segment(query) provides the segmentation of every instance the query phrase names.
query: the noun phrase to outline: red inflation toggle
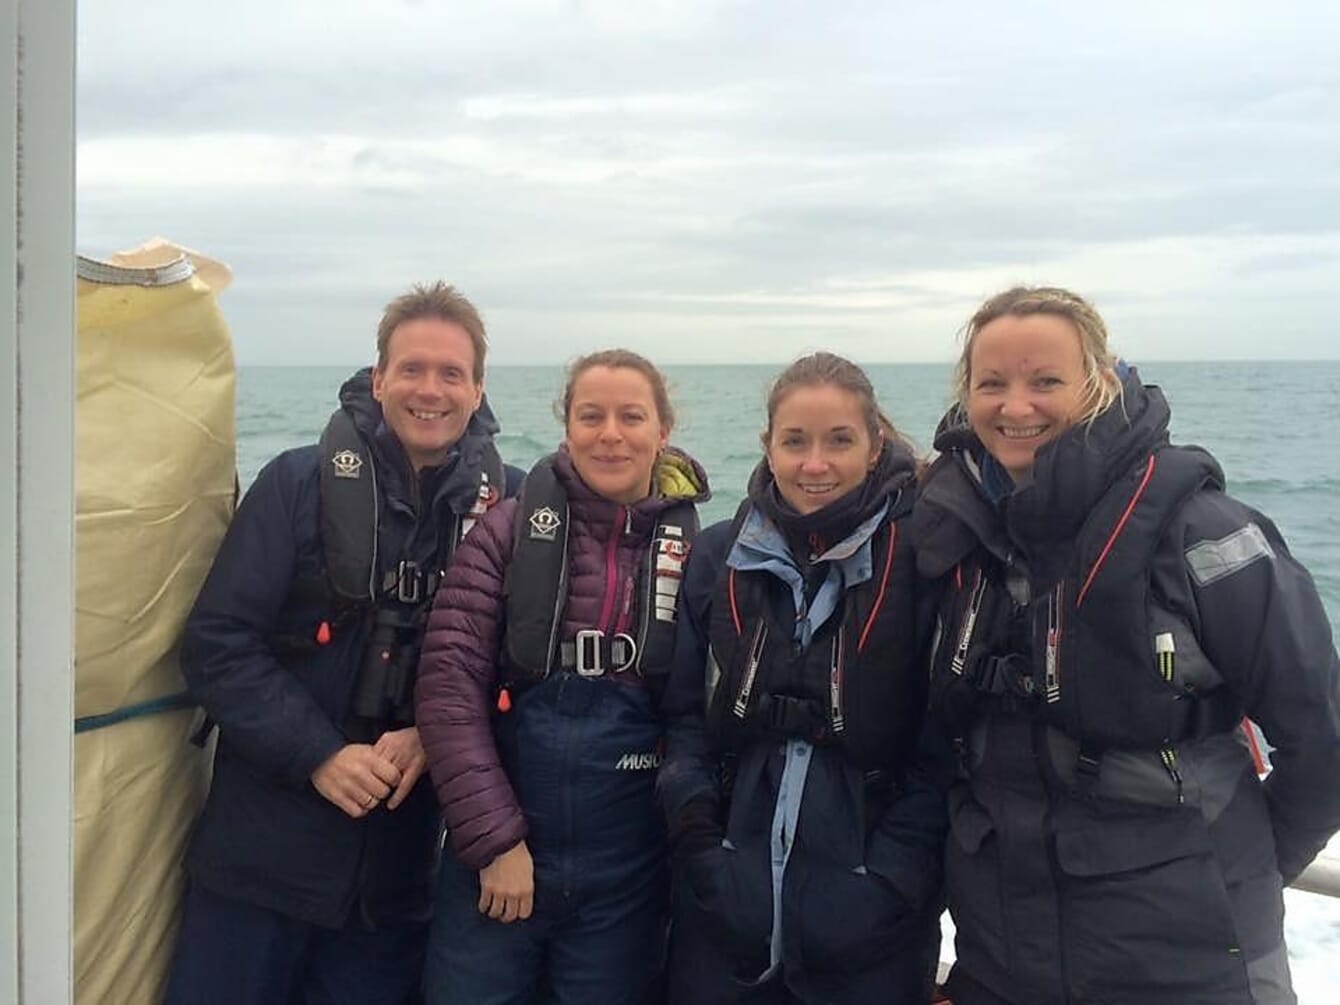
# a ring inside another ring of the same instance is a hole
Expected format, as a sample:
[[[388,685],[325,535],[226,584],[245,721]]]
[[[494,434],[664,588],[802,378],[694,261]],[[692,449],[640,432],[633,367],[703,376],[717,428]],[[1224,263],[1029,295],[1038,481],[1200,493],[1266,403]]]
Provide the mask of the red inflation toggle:
[[[496,706],[499,713],[506,713],[510,711],[512,707],[512,703],[509,691],[505,688],[499,690]]]
[[[331,642],[332,634],[329,622],[322,620],[318,626],[315,636],[315,640],[317,644],[323,646]]]

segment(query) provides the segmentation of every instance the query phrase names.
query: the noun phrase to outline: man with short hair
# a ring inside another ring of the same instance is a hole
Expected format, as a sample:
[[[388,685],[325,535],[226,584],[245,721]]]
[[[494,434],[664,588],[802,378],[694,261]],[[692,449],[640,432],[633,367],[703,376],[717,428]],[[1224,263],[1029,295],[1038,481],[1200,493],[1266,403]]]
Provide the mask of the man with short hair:
[[[378,363],[348,380],[319,444],[283,452],[263,469],[241,503],[185,628],[181,663],[189,688],[219,732],[211,789],[187,855],[190,886],[166,998],[179,1003],[403,1002],[418,989],[431,901],[429,882],[437,847],[437,809],[413,717],[412,691],[424,621],[440,576],[457,542],[487,508],[516,490],[522,472],[502,464],[492,440],[499,428],[482,394],[486,333],[475,307],[449,285],[418,285],[388,305],[378,331]]]

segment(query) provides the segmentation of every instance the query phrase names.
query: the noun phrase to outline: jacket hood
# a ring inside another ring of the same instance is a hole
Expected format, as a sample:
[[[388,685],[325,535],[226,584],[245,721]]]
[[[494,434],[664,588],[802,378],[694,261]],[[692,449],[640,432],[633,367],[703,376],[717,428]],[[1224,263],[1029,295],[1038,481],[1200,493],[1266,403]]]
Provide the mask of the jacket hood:
[[[654,475],[657,492],[662,498],[678,501],[690,501],[701,505],[711,498],[711,492],[705,471],[696,459],[677,447],[667,446],[658,460]]]

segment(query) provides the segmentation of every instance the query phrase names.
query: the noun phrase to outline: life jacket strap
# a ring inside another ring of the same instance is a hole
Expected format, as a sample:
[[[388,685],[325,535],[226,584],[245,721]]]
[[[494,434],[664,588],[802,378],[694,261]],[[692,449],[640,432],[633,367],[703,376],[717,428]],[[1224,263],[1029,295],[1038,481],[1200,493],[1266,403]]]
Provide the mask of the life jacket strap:
[[[991,653],[981,655],[972,669],[971,678],[976,689],[990,695],[1029,699],[1036,697],[1036,689],[1027,658],[1018,653],[995,654]]]

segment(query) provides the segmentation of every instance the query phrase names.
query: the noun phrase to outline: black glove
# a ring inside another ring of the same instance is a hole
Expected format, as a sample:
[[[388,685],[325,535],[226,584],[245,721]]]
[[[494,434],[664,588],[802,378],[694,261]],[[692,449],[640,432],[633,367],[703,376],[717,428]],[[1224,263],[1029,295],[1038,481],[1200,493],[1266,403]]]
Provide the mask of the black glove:
[[[704,850],[720,846],[724,831],[718,819],[718,805],[715,797],[700,795],[692,798],[676,811],[668,822],[668,835],[673,863],[678,863]]]

